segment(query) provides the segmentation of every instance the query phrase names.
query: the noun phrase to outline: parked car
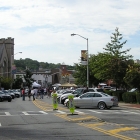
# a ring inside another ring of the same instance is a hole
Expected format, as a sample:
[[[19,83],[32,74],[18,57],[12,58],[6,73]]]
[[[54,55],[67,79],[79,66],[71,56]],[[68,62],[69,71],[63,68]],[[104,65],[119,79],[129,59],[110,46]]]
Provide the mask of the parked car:
[[[4,90],[1,92],[5,92],[4,93],[11,96],[13,100],[15,98],[15,94],[11,92],[8,90]]]
[[[21,93],[20,89],[14,89],[12,90],[17,98],[21,97]]]
[[[78,97],[74,97],[74,99],[73,99],[75,107],[96,107],[100,109],[105,109],[105,108],[109,109],[114,106],[116,106],[117,108],[118,104],[118,98],[115,96],[111,96],[102,92],[88,92],[84,94],[82,94],[82,95]],[[69,107],[69,99],[65,100],[64,104],[68,107]]]
[[[1,103],[4,99],[4,96],[0,94],[0,101]]]
[[[9,102],[13,101],[12,100],[12,97],[11,96],[4,93],[5,92],[0,91],[0,95],[3,97],[3,101],[6,100]]]
[[[64,104],[65,100],[67,99],[69,95],[74,95],[74,97],[78,97],[83,94],[87,92],[87,89],[85,88],[77,88],[76,90],[71,93],[65,94],[60,97],[60,103],[63,104]],[[89,88],[88,91],[93,92],[103,92],[103,89],[99,88]]]

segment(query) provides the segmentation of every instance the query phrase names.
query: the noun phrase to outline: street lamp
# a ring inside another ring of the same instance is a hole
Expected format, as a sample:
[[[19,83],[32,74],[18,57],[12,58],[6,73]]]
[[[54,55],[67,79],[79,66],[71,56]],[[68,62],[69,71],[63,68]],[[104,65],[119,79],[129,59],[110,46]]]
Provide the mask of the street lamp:
[[[82,38],[87,40],[87,86],[89,89],[89,66],[88,62],[89,64],[88,60],[89,62],[88,53],[88,38],[86,38],[78,34],[73,34],[75,33],[71,34],[71,36],[73,36],[77,35],[81,37]]]
[[[23,53],[22,52],[18,52],[13,55],[15,55],[19,53]]]

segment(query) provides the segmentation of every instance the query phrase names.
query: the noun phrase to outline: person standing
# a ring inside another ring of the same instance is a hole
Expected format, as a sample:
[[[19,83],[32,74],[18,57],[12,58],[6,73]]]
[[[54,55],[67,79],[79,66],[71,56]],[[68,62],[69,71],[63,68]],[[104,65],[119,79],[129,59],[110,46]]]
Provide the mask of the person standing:
[[[44,91],[43,87],[42,89],[41,87],[40,94],[40,99],[43,99]]]
[[[28,93],[29,101],[31,101],[31,89],[29,89]]]
[[[25,101],[25,89],[23,87],[22,92],[23,101]]]

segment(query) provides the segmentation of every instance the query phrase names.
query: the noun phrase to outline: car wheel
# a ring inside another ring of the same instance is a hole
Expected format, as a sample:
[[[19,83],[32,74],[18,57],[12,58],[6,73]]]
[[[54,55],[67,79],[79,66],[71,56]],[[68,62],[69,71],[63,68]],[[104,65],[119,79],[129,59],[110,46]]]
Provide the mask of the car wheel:
[[[8,102],[11,102],[11,99],[8,99]]]
[[[106,104],[103,102],[99,102],[98,104],[98,108],[101,109],[105,109],[106,108]]]

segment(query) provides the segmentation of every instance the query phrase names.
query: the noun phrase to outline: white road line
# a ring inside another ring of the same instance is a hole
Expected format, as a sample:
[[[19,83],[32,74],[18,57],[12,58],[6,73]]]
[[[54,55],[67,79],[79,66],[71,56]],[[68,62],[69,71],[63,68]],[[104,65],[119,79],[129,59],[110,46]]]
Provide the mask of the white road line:
[[[25,115],[31,115],[26,112],[21,112]]]
[[[39,112],[45,114],[49,114],[43,111],[39,111]]]
[[[12,115],[8,112],[6,112],[4,113],[8,116],[10,116]]]
[[[121,111],[124,112],[132,114],[139,114],[140,116],[140,113],[133,112],[127,111],[123,111],[125,110]]]
[[[88,111],[96,113],[104,113],[102,112],[94,111],[92,110],[88,110]]]
[[[79,113],[80,114],[86,114],[83,112],[75,110],[75,112]]]
[[[57,112],[62,114],[66,114],[67,113],[59,110],[57,110]]]

